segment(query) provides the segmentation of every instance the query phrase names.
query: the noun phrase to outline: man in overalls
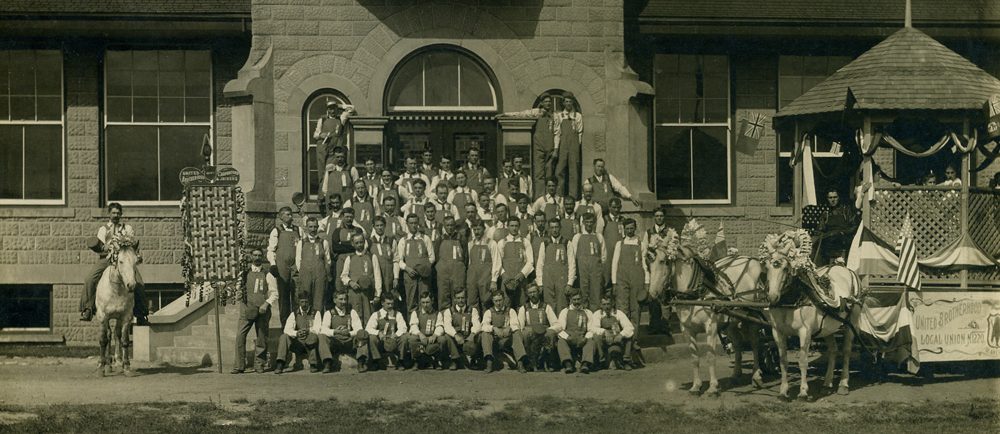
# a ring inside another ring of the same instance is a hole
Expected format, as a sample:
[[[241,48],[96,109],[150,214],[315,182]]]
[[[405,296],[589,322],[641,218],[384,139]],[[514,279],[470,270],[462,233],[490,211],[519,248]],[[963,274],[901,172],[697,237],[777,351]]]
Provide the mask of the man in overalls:
[[[338,148],[342,150],[347,146],[347,134],[349,129],[347,123],[351,112],[353,108],[349,106],[343,106],[333,101],[327,101],[326,115],[318,120],[313,135],[313,139],[318,141],[316,145],[316,168],[321,177],[321,184],[325,186],[326,176],[329,166],[334,164],[332,160]],[[321,194],[321,200],[326,197]],[[324,186],[323,193],[327,191]]]
[[[399,187],[395,184],[392,172],[388,169],[381,170],[378,182],[369,185],[377,204],[384,204],[385,198],[388,197],[392,197],[396,198],[396,204],[403,203],[400,199]]]
[[[446,310],[451,306],[455,291],[465,287],[467,276],[468,247],[457,230],[454,217],[449,215],[444,218],[442,229],[434,241],[437,262],[435,266],[437,287],[437,306],[439,310]]]
[[[572,240],[575,235],[581,232],[582,228],[582,217],[575,213],[576,207],[576,199],[570,196],[563,197],[563,210],[561,218],[561,236],[568,240]]]
[[[523,287],[534,268],[533,260],[534,256],[530,242],[519,235],[520,221],[512,217],[508,222],[508,235],[497,242],[497,250],[500,254],[501,274],[501,286],[513,308],[519,307],[522,296],[521,292]]]
[[[431,178],[431,188],[436,189],[438,185],[445,185],[450,189],[454,188],[454,183],[453,181],[455,174],[452,168],[451,160],[447,157],[443,156],[440,160],[438,169]]]
[[[372,225],[372,220],[374,216],[378,215],[379,209],[373,198],[369,193],[369,189],[366,182],[362,179],[357,179],[354,183],[354,194],[344,205],[345,208],[352,208],[355,213],[354,219],[356,223],[364,229],[366,233],[371,233]]]
[[[551,177],[545,180],[545,192],[536,199],[531,205],[532,213],[537,214],[544,214],[547,220],[559,217],[562,212],[563,206],[563,198],[557,193],[558,181],[555,177]]]
[[[425,195],[426,182],[420,178],[412,182],[412,191],[410,192],[410,196],[406,203],[402,206],[401,210],[404,215],[415,214],[422,220],[426,219],[425,204],[430,203],[430,198]]]
[[[594,200],[604,208],[608,207],[612,198],[620,198],[629,200],[638,207],[641,204],[633,198],[628,188],[624,185],[615,177],[606,171],[605,162],[601,157],[593,160],[594,175],[584,181],[585,185],[590,183],[594,188]]]
[[[555,124],[554,143],[558,156],[554,175],[560,180],[560,191],[574,197],[579,197],[582,146],[583,138],[583,119],[575,100],[570,96],[565,96],[562,102],[563,110],[554,114],[553,120]]]
[[[381,215],[385,221],[385,235],[395,240],[399,240],[405,236],[407,232],[405,218],[401,216],[397,207],[398,202],[396,196],[388,196],[382,199]]]
[[[386,223],[384,216],[376,216],[373,221],[373,233],[369,239],[369,251],[374,255],[378,262],[382,278],[382,292],[385,293],[395,294],[397,282],[397,276],[393,274],[395,255],[396,240],[385,233]],[[380,306],[379,296],[372,300],[373,309]]]
[[[535,255],[535,261],[541,252],[541,244],[548,236],[547,221],[543,213],[532,215],[529,221],[533,222],[529,225],[526,220],[522,220],[522,227],[528,227],[527,237],[530,241],[532,246],[532,250]],[[535,273],[537,274],[537,264]]]
[[[457,207],[448,201],[449,191],[448,186],[444,184],[437,184],[435,191],[435,198],[432,202],[434,203],[436,209],[434,217],[434,221],[438,224],[442,224],[444,217],[449,215],[455,218],[459,217],[459,211]]]
[[[603,235],[595,232],[595,216],[589,213],[582,216],[583,224],[583,231],[572,238],[568,245],[568,252],[569,268],[567,280],[567,286],[571,286],[579,273],[579,287],[581,292],[586,298],[588,304],[594,309],[599,308],[600,298],[604,288],[604,264],[607,260],[604,245]]]
[[[463,171],[457,171],[454,176],[453,181],[454,187],[448,192],[447,201],[452,204],[460,210],[466,209],[466,205],[470,203],[475,204],[478,208],[478,197],[476,192],[467,186],[467,177]]]
[[[339,278],[343,287],[347,289],[346,295],[350,305],[356,311],[364,318],[369,317],[372,311],[372,304],[383,291],[383,286],[381,265],[378,256],[369,251],[365,235],[361,233],[353,233],[351,240],[352,244],[355,249],[355,253],[342,255],[344,259]]]
[[[561,311],[557,319],[556,328],[558,332],[557,350],[566,374],[570,374],[576,371],[573,353],[579,351],[581,362],[580,372],[587,373],[592,369],[594,358],[594,349],[593,334],[590,328],[591,312],[584,308],[582,298],[579,292],[573,290],[569,295],[569,306]]]
[[[340,225],[334,228],[328,228],[328,231],[324,234],[329,244],[331,258],[335,266],[330,271],[331,280],[334,281],[334,290],[339,290],[344,289],[339,278],[342,270],[344,269],[344,262],[348,254],[354,253],[355,249],[351,241],[354,234],[359,232],[364,234],[364,230],[361,227],[354,224],[355,211],[351,208],[344,208],[341,210]],[[329,299],[324,299],[324,309],[329,303]]]
[[[292,311],[292,298],[294,294],[294,282],[291,271],[296,270],[296,248],[298,241],[304,234],[301,228],[292,223],[292,211],[290,207],[284,206],[278,211],[278,221],[269,233],[267,252],[267,258],[271,266],[277,267],[278,271],[277,281],[278,285],[278,302],[279,318],[283,324]]]
[[[320,233],[326,233],[340,226],[342,207],[343,209],[343,203],[342,196],[336,193],[330,195],[326,204],[326,216],[318,220],[318,229]]]
[[[263,266],[268,263],[260,249],[255,249],[250,252],[250,268],[246,275],[244,289],[245,293],[243,299],[239,300],[239,308],[238,329],[235,345],[235,365],[231,373],[235,374],[244,373],[246,366],[246,338],[251,329],[256,330],[254,368],[257,373],[263,373],[264,367],[268,359],[267,348],[269,325],[272,307],[278,304],[278,283],[276,277],[270,273]]]
[[[467,239],[471,240],[473,236],[472,233],[472,227],[474,223],[481,220],[478,214],[478,206],[473,203],[468,203],[465,205],[463,217],[458,223],[460,230]]]
[[[340,354],[348,354],[356,356],[359,372],[367,371],[368,345],[368,337],[358,312],[348,302],[348,296],[344,291],[338,291],[334,297],[334,306],[323,313],[318,339],[320,348],[326,347],[330,357],[322,360],[324,365],[323,373],[329,373],[333,371],[335,361],[339,361]]]
[[[419,217],[415,214],[409,214],[406,218],[407,227],[410,233],[403,238],[397,243],[396,258],[397,274],[402,274],[407,312],[415,312],[418,306],[418,295],[429,290],[429,286],[431,274],[431,265],[436,259],[433,251],[433,247],[430,237],[418,231]]]
[[[574,215],[581,216],[587,213],[591,213],[595,215],[596,219],[596,232],[603,232],[604,226],[604,221],[603,216],[604,208],[599,204],[593,200],[593,186],[585,183],[582,189],[582,197],[576,203],[574,210]]]
[[[632,337],[634,332],[634,327],[624,312],[615,308],[612,295],[606,292],[601,298],[601,308],[592,314],[591,329],[597,349],[598,356],[596,360],[599,366],[608,366],[609,368],[631,370]]]
[[[500,272],[500,265],[496,242],[486,235],[484,221],[476,219],[472,224],[472,237],[470,238],[468,251],[469,255],[466,289],[470,305],[483,311],[492,305],[492,293],[497,290],[497,282]]]
[[[503,293],[498,291],[492,295],[493,307],[485,311],[482,323],[481,344],[486,366],[484,372],[489,373],[500,368],[495,365],[495,356],[503,357],[504,351],[511,351],[520,373],[526,372],[525,363],[526,352],[524,346],[516,311],[508,306],[506,298]]]
[[[328,241],[318,236],[318,223],[314,217],[309,217],[306,221],[306,236],[297,240],[295,250],[295,268],[298,273],[298,281],[296,285],[301,294],[308,294],[312,299],[308,306],[323,306],[331,263],[330,248]]]
[[[402,365],[399,361],[403,356],[404,338],[407,332],[407,324],[402,314],[395,309],[396,298],[391,294],[385,291],[380,299],[381,309],[372,314],[368,320],[365,329],[369,339],[368,351],[372,365],[376,367],[383,358],[387,359],[387,363],[397,369],[401,369]]]
[[[476,191],[482,195],[482,188],[484,179],[489,177],[490,175],[488,170],[480,165],[480,150],[477,148],[470,148],[467,157],[467,162],[461,170],[465,172],[469,188]]]
[[[328,347],[319,345],[319,335],[322,318],[321,314],[313,309],[310,301],[312,295],[302,290],[298,296],[298,309],[290,315],[284,326],[283,333],[279,339],[276,367],[275,374],[283,373],[292,351],[297,354],[306,353],[309,361],[311,372],[316,373],[320,371],[320,361],[332,358]]]
[[[556,331],[554,327],[557,321],[557,317],[552,307],[542,301],[540,288],[532,283],[526,287],[527,301],[518,311],[518,318],[523,330],[522,334],[527,354],[528,368],[540,371],[544,368],[551,373],[558,367],[558,363],[554,363],[553,350],[556,343]]]
[[[354,180],[360,178],[356,168],[347,166],[345,157],[346,149],[342,147],[334,148],[332,162],[327,164],[323,184],[324,197],[328,197],[333,194],[338,194],[343,198],[352,197],[354,185]]]
[[[636,235],[637,224],[635,220],[628,218],[623,221],[625,237],[616,243],[611,261],[612,267],[611,280],[615,293],[615,302],[617,307],[626,313],[632,323],[637,325],[640,318],[640,303],[645,302],[648,296],[649,282],[649,270],[644,258],[647,247]]]
[[[506,204],[500,203],[495,206],[492,213],[492,220],[490,225],[486,231],[488,236],[495,241],[498,242],[506,237],[510,232],[507,227],[507,225],[509,218],[509,213]]]
[[[602,233],[605,241],[606,257],[612,258],[613,250],[617,244],[624,236],[624,227],[623,223],[625,218],[621,214],[621,200],[616,197],[611,199],[607,209],[608,213],[605,219],[605,224]],[[611,281],[611,271],[612,261],[605,262],[605,282]],[[644,255],[647,250],[643,250]]]
[[[511,198],[514,209],[513,212],[513,216],[518,218],[522,222],[520,234],[526,237],[531,233],[534,217],[530,210],[530,202],[528,196],[522,193],[514,193]]]
[[[561,237],[561,222],[557,219],[551,219],[549,223],[547,236],[540,245],[536,260],[535,283],[541,288],[543,301],[557,311],[564,309],[568,304],[565,293],[572,285],[567,283],[569,273],[568,240]]]
[[[477,308],[468,305],[465,288],[459,288],[454,292],[452,307],[442,310],[442,320],[447,340],[449,353],[451,360],[449,370],[456,370],[460,364],[467,367],[471,365],[477,354],[477,336],[481,330],[480,316]]]
[[[508,206],[507,197],[495,190],[496,180],[491,177],[487,176],[483,179],[481,188],[478,192],[478,202],[482,209],[481,213],[485,218],[490,213],[495,210],[498,205],[502,204]]]
[[[430,292],[424,290],[420,295],[419,309],[411,313],[409,322],[410,332],[407,343],[408,352],[412,361],[418,370],[428,366],[432,366],[439,370],[443,367],[444,349],[447,344],[447,339],[444,335],[444,329],[442,315],[433,309],[433,301]]]
[[[421,180],[424,184],[424,188],[430,184],[430,179],[419,171],[419,167],[416,161],[416,157],[408,156],[405,160],[405,172],[399,176],[395,183],[396,183],[400,195],[403,200],[407,201],[413,196],[415,183],[416,181]]]

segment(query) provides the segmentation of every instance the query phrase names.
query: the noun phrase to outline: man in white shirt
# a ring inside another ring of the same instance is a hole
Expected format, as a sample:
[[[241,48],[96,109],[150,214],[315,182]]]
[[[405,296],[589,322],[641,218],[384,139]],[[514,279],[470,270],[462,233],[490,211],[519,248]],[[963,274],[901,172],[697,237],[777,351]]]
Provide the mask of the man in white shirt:
[[[284,206],[279,209],[277,221],[269,234],[267,250],[267,258],[271,265],[278,268],[278,304],[279,316],[282,325],[292,311],[294,291],[294,283],[292,279],[292,272],[295,268],[296,248],[299,239],[306,235],[303,228],[293,223],[292,211],[290,207]],[[301,224],[305,224],[305,218],[300,209],[300,214],[302,218]]]
[[[632,339],[634,331],[633,325],[624,312],[614,307],[613,298],[609,292],[601,296],[601,309],[594,311],[590,322],[591,330],[597,349],[598,356],[596,361],[599,366],[608,366],[609,368],[631,370]]]
[[[654,226],[646,229],[643,235],[643,242],[648,249],[654,249],[666,235],[668,230],[666,223],[666,211],[665,207],[661,207],[654,210],[653,219]],[[663,310],[658,300],[650,299],[647,301],[650,317],[650,321],[648,329],[652,334],[670,334],[669,326],[667,321],[663,316]],[[645,262],[648,269],[648,265],[655,255],[652,251],[647,250],[645,254]]]
[[[323,373],[329,373],[333,371],[335,362],[339,360],[339,354],[350,354],[355,356],[357,360],[359,373],[367,371],[368,347],[368,336],[362,324],[358,311],[352,308],[348,301],[347,293],[340,291],[334,295],[334,306],[323,313],[318,339],[320,347],[327,347],[330,358],[322,360],[324,364]]]
[[[536,214],[543,213],[547,220],[558,218],[563,208],[563,199],[557,193],[558,183],[558,179],[551,177],[545,180],[545,193],[536,199],[531,206],[531,213]]]
[[[433,176],[431,178],[431,189],[435,191],[438,185],[445,185],[450,189],[454,187],[453,180],[455,174],[452,169],[451,160],[447,157],[441,157],[438,170],[434,172]]]
[[[327,240],[321,239],[318,235],[318,223],[314,217],[309,217],[306,222],[306,236],[297,240],[295,250],[295,268],[298,272],[298,280],[296,286],[300,291],[310,294],[312,298],[311,306],[323,306],[325,301],[325,293],[329,277],[328,271],[332,263],[330,252],[330,246]]]
[[[521,374],[526,372],[525,363],[526,353],[516,311],[508,306],[507,300],[502,292],[498,291],[492,295],[493,307],[485,311],[482,323],[481,344],[486,366],[484,372],[489,373],[497,369],[495,358],[497,356],[503,357],[504,350],[510,350]]]
[[[613,197],[619,197],[630,201],[637,207],[642,206],[639,202],[633,198],[628,188],[621,183],[617,178],[606,171],[605,162],[602,158],[598,158],[593,161],[594,175],[584,181],[584,185],[591,184],[594,188],[594,200],[606,209],[609,204],[609,200]]]
[[[275,374],[283,373],[292,351],[297,354],[306,353],[310,363],[310,371],[314,373],[320,372],[320,360],[332,359],[328,346],[319,345],[319,336],[322,317],[319,312],[312,309],[311,301],[312,295],[302,290],[297,297],[298,308],[289,317],[284,325],[283,333],[279,340]]]
[[[519,234],[521,221],[512,217],[508,222],[508,235],[497,242],[497,251],[500,255],[501,275],[501,287],[505,292],[512,307],[518,307],[522,298],[522,289],[529,276],[534,269],[534,254],[530,242]]]
[[[447,344],[447,339],[444,334],[444,329],[442,315],[433,309],[433,300],[429,291],[425,291],[420,294],[420,302],[418,310],[411,313],[409,322],[410,334],[407,341],[407,348],[411,359],[417,369],[422,369],[429,366],[439,369],[443,368],[444,350]]]
[[[570,374],[576,371],[574,360],[574,353],[579,353],[581,362],[580,372],[589,373],[593,366],[594,358],[594,350],[593,333],[590,328],[591,312],[583,307],[583,300],[579,292],[574,290],[568,293],[569,301],[569,306],[560,312],[555,328],[558,332],[557,350],[566,374]]]
[[[588,213],[594,214],[596,221],[596,231],[599,233],[603,233],[605,223],[603,216],[604,207],[593,200],[594,189],[593,185],[588,184],[584,184],[582,188],[582,196],[580,200],[575,203],[574,215],[581,216]]]
[[[496,179],[492,177],[486,176],[483,180],[481,189],[478,194],[478,202],[482,209],[481,215],[483,218],[487,218],[488,214],[495,209],[498,204],[508,205],[507,198],[502,194],[496,191]]]
[[[382,294],[383,286],[381,264],[378,256],[369,251],[365,234],[355,232],[352,236],[352,244],[355,249],[353,254],[345,255],[339,278],[343,287],[347,289],[348,298],[352,307],[364,318],[369,317],[372,311],[372,304]]]
[[[449,339],[447,341],[451,362],[449,366],[449,370],[457,370],[460,364],[467,367],[472,365],[472,360],[478,351],[477,344],[477,337],[481,330],[481,325],[479,311],[474,307],[468,305],[465,290],[459,289],[454,292],[452,299],[452,306],[442,311],[442,321],[445,333]]]
[[[649,269],[644,257],[648,247],[636,235],[636,229],[637,225],[635,219],[627,218],[624,222],[625,237],[616,243],[611,262],[611,280],[616,296],[616,303],[619,308],[625,311],[631,321],[638,324],[640,312],[639,304],[647,300],[650,277]]]
[[[277,267],[273,267],[273,274],[263,267],[267,262],[262,251],[254,248],[250,253],[250,268],[247,273],[244,286],[244,293],[238,302],[239,308],[238,329],[235,348],[236,352],[235,365],[231,373],[235,374],[244,373],[246,366],[246,338],[251,329],[255,330],[256,336],[255,343],[254,368],[257,373],[263,373],[264,367],[268,360],[267,351],[268,331],[272,308],[278,305],[278,284],[274,275],[277,274]]]
[[[553,351],[556,344],[557,332],[555,328],[558,318],[552,307],[542,301],[540,288],[532,283],[526,287],[527,301],[518,309],[518,320],[523,329],[522,334],[527,355],[527,369],[540,371],[544,368],[551,373],[559,366]]]
[[[419,167],[414,157],[410,156],[405,159],[405,172],[396,180],[396,184],[399,194],[404,201],[409,200],[413,195],[414,183],[418,180],[422,180],[424,184],[424,188],[431,183],[431,179],[419,171]]]
[[[412,213],[407,215],[406,222],[409,232],[405,237],[398,241],[396,251],[396,268],[394,275],[402,275],[407,312],[415,312],[418,305],[418,295],[429,290],[431,274],[431,265],[436,261],[432,242],[429,236],[422,233],[418,230],[419,219],[417,215]]]
[[[99,260],[85,277],[84,289],[81,294],[79,306],[81,314],[80,321],[91,321],[96,311],[96,294],[97,286],[105,270],[109,267],[108,256],[108,243],[116,236],[121,236],[129,239],[136,240],[135,233],[131,226],[122,222],[123,208],[119,203],[113,202],[108,205],[109,222],[99,227],[96,239],[92,240],[90,248],[99,254]],[[144,285],[138,271],[135,276],[137,282],[134,292],[135,301],[133,311],[139,325],[149,325],[146,317],[148,313],[144,296]],[[141,264],[142,259],[137,243],[135,248]]]
[[[408,331],[406,322],[402,314],[395,309],[395,298],[388,292],[384,292],[381,298],[381,309],[373,313],[367,322],[365,330],[368,336],[368,353],[373,367],[378,367],[382,360],[386,358],[387,366],[392,366],[397,370],[402,368],[400,361],[403,357],[405,335]]]
[[[566,286],[570,286],[579,274],[579,287],[585,299],[591,307],[596,309],[599,305],[599,298],[605,286],[604,277],[604,264],[607,260],[603,235],[595,232],[595,217],[590,213],[582,215],[583,227],[581,233],[575,234],[568,245],[568,252],[569,268]]]

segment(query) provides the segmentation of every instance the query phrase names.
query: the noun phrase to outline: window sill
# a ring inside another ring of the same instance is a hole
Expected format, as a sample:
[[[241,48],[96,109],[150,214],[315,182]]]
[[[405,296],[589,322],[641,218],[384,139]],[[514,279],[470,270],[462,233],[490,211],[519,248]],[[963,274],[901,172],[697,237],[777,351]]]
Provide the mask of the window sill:
[[[773,217],[789,217],[794,215],[794,208],[791,206],[778,206],[776,207],[771,207],[769,210],[769,215]]]
[[[124,209],[124,218],[180,218],[181,215],[179,206],[149,206],[123,205]],[[90,208],[90,217],[96,219],[106,219],[108,215],[106,209],[102,208]]]
[[[50,205],[19,205],[8,207],[6,206],[0,207],[0,217],[15,218],[29,218],[36,217],[59,218],[72,218],[76,216],[76,210],[72,208],[68,208],[62,207],[58,208]]]

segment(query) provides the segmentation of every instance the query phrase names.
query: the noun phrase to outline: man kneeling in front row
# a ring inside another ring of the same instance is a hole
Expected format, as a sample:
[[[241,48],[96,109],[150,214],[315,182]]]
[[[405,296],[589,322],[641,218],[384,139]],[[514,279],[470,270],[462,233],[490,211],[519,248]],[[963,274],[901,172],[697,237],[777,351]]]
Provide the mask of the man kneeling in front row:
[[[631,370],[632,338],[634,331],[633,326],[623,311],[615,308],[613,301],[613,297],[610,292],[605,292],[601,298],[601,308],[593,313],[591,327],[598,355],[598,361],[599,365],[617,369]]]
[[[573,354],[575,352],[579,352],[581,361],[580,373],[589,373],[592,368],[594,360],[594,350],[593,333],[588,329],[591,317],[591,312],[582,306],[582,298],[579,290],[573,290],[568,294],[570,305],[561,311],[557,321],[558,339],[557,348],[559,356],[563,363],[565,373],[570,374],[576,371]]]
[[[363,327],[359,314],[348,301],[348,294],[342,290],[336,293],[334,297],[334,306],[323,314],[319,337],[319,346],[329,348],[329,358],[323,360],[324,365],[323,373],[332,372],[335,361],[339,360],[339,354],[353,354],[357,360],[359,373],[367,371],[368,347],[368,341],[367,334]]]
[[[310,371],[314,373],[319,372],[319,360],[333,359],[328,345],[320,345],[319,337],[322,318],[320,313],[313,310],[311,304],[312,294],[302,290],[297,297],[298,308],[287,319],[284,328],[284,332],[279,340],[275,374],[282,374],[293,350],[297,354],[306,353],[310,366]]]

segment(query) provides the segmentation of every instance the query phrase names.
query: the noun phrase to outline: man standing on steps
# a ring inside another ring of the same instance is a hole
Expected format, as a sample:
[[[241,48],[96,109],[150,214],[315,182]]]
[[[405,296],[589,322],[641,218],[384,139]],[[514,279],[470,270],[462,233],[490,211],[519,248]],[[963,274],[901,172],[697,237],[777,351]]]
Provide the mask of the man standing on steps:
[[[345,288],[349,303],[361,318],[368,318],[373,311],[372,306],[373,300],[377,300],[383,290],[382,272],[380,260],[377,254],[371,251],[383,247],[374,245],[375,237],[370,251],[367,243],[367,239],[363,233],[355,232],[351,237],[352,244],[355,249],[355,253],[342,255],[344,259],[339,276],[343,288]]]
[[[309,217],[306,221],[306,236],[297,240],[295,251],[295,268],[298,273],[298,280],[296,286],[301,293],[309,294],[312,298],[309,307],[323,305],[325,292],[328,281],[329,272],[331,264],[330,247],[329,243],[318,235],[318,223],[314,217]]]
[[[402,275],[404,288],[406,312],[410,313],[415,312],[418,306],[418,295],[429,290],[429,286],[431,274],[431,266],[436,259],[430,237],[418,231],[419,217],[412,213],[406,216],[406,224],[410,233],[397,243],[395,264],[397,269],[395,274]]]
[[[244,373],[246,365],[246,338],[251,329],[256,330],[255,347],[254,370],[258,373],[263,373],[264,367],[268,360],[267,351],[268,334],[272,308],[278,303],[278,283],[275,277],[278,271],[276,266],[271,266],[272,274],[263,266],[268,263],[260,249],[255,249],[250,252],[250,268],[246,276],[244,290],[246,299],[240,300],[239,305],[238,331],[235,344],[235,366],[231,373],[235,374]]]
[[[292,272],[295,268],[296,254],[296,246],[299,240],[304,234],[301,228],[293,224],[292,209],[284,205],[278,212],[278,221],[269,233],[267,252],[267,259],[271,266],[277,267],[278,299],[279,318],[283,324],[291,312],[293,304],[294,288],[292,276]]]
[[[637,207],[642,206],[639,202],[633,198],[628,188],[615,177],[606,171],[605,161],[601,158],[598,158],[593,161],[594,175],[584,181],[585,185],[589,184],[594,187],[593,194],[593,199],[605,209],[608,209],[611,199],[616,197],[631,201]]]
[[[600,307],[600,296],[604,289],[604,272],[603,265],[607,260],[605,252],[603,235],[595,232],[595,218],[592,213],[583,214],[583,230],[572,238],[568,245],[568,267],[567,286],[571,286],[579,273],[579,286],[586,303],[594,309]]]
[[[553,176],[556,159],[556,153],[554,145],[554,135],[555,127],[552,114],[552,100],[550,96],[545,96],[539,103],[539,107],[519,112],[505,113],[501,116],[520,117],[531,117],[536,118],[532,136],[533,154],[532,176],[535,186],[544,186],[547,179]],[[537,197],[542,195],[542,191],[533,191],[528,187],[528,194]]]
[[[645,302],[648,297],[648,293],[650,278],[649,269],[643,257],[648,248],[636,235],[636,221],[629,218],[624,220],[624,238],[617,242],[613,248],[611,281],[614,288],[616,307],[625,312],[632,324],[638,324],[640,317],[640,303]]]
[[[86,276],[84,288],[80,301],[81,321],[91,321],[96,311],[95,305],[97,285],[105,269],[109,267],[106,248],[107,244],[117,235],[124,236],[135,239],[134,229],[129,225],[122,223],[123,208],[119,203],[113,202],[108,205],[109,222],[98,229],[96,239],[91,242],[90,249],[100,254],[100,259]],[[138,325],[148,325],[146,304],[144,296],[144,285],[140,275],[136,273],[135,301],[133,311]],[[142,257],[136,244],[136,252],[141,263]]]

